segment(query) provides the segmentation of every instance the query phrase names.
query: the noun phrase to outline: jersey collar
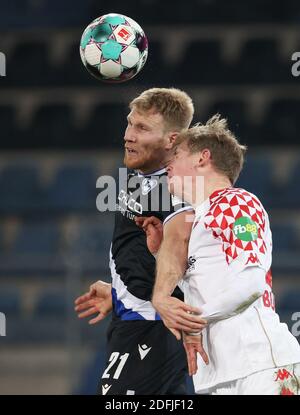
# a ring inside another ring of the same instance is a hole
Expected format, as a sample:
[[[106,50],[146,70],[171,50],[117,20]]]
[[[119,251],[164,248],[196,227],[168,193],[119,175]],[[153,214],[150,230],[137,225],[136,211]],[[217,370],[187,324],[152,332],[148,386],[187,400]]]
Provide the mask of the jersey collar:
[[[139,172],[137,172],[138,176],[139,177],[140,177],[157,176],[162,174],[165,173],[166,173],[166,168],[162,168],[162,169],[149,173],[145,174],[143,174]]]

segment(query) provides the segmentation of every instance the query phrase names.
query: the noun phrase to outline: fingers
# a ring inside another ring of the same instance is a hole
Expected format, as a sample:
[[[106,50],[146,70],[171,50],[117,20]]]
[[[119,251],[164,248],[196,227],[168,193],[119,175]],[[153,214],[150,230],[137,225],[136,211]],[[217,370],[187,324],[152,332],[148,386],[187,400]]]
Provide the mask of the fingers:
[[[89,300],[90,300],[91,296],[91,294],[89,293],[87,293],[79,297],[75,300],[75,304],[78,305]]]
[[[209,359],[207,354],[203,347],[199,344],[198,346],[197,344],[197,351],[200,355],[205,364],[208,365],[209,363]]]
[[[190,313],[193,313],[198,315],[202,312],[201,311],[200,309],[189,305],[181,301],[182,305],[182,308],[186,311]]]
[[[138,226],[143,228],[144,229],[151,225],[156,227],[157,226],[162,225],[162,223],[159,219],[154,216],[150,216],[152,217],[135,217],[135,221]]]
[[[142,227],[143,227],[144,222],[146,218],[144,217],[135,217],[135,222],[137,226]]]
[[[154,231],[155,233],[155,227],[151,224],[149,224],[149,225],[145,227],[145,226],[142,227],[147,229],[144,229],[146,233],[147,236],[149,236],[153,234]]]
[[[98,312],[98,309],[96,307],[92,307],[86,311],[82,312],[83,313],[78,314],[78,318],[84,318],[92,315]]]
[[[75,307],[75,311],[77,312],[82,311],[88,308],[95,306],[96,302],[94,299],[90,299],[92,300],[89,300],[85,302],[79,304]]]
[[[197,361],[196,352],[194,348],[191,344],[185,344],[184,342],[184,346],[186,351],[188,366],[189,375],[192,376],[195,374],[196,374],[198,368],[197,365]]]
[[[207,326],[207,321],[198,316],[193,316],[189,314],[178,314],[176,317],[176,321],[178,322],[186,325],[193,329],[197,329],[201,330]]]
[[[103,313],[99,313],[97,317],[94,318],[89,321],[89,325],[92,325],[98,323],[98,322],[103,320],[106,316],[107,315]]]
[[[173,318],[168,318],[164,319],[165,323],[166,326],[171,327],[178,330],[183,330],[183,331],[195,333],[200,331],[207,327],[207,324],[202,322],[203,321],[193,322],[192,320],[192,322],[185,318],[185,316],[181,317],[180,313],[177,315],[171,317]]]

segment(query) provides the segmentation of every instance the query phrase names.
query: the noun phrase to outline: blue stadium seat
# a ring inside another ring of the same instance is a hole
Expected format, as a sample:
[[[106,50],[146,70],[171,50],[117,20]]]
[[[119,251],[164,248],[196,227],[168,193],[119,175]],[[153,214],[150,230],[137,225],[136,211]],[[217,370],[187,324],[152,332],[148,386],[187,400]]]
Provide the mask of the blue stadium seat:
[[[53,291],[43,292],[38,298],[35,306],[34,313],[36,317],[52,317],[63,318],[66,316],[67,304],[67,300],[66,295],[63,290],[61,291],[57,291],[51,290]]]
[[[29,130],[23,133],[28,139],[31,147],[40,148],[66,147],[72,145],[73,128],[72,111],[70,106],[65,104],[46,104],[38,108],[37,112],[34,115],[33,122]]]
[[[213,104],[208,110],[203,121],[205,121],[210,117],[217,113],[218,113],[223,117],[227,118],[228,123],[229,127],[236,135],[241,143],[247,143],[249,136],[252,132],[251,127],[247,120],[246,115],[246,105],[245,101],[239,100],[237,99],[217,100]],[[251,135],[251,144],[253,144],[253,138]],[[201,119],[196,116],[195,119]]]
[[[300,289],[295,287],[295,288],[288,290],[280,296],[277,306],[280,310],[294,312],[299,312],[300,310]]]
[[[28,212],[37,209],[39,205],[42,193],[42,189],[39,180],[37,167],[29,164],[23,164],[17,165],[9,165],[3,169],[3,170],[0,174],[0,211],[7,214]]]
[[[113,228],[112,216],[105,216],[106,219],[100,220],[103,214],[99,214],[99,221],[94,221],[90,223],[81,223],[76,232],[74,232],[74,238],[69,242],[67,251],[71,262],[76,263],[85,275],[95,275],[109,272],[108,268],[109,260],[109,251],[111,243]]]
[[[267,156],[263,158],[254,156],[249,154],[246,158],[246,162],[244,167],[236,184],[236,187],[240,187],[243,188],[259,197],[262,203],[265,207],[269,207],[272,203],[272,188],[273,184],[272,175],[272,165],[271,160]]]
[[[124,135],[127,124],[126,116],[129,114],[129,110],[126,105],[118,104],[101,104],[94,107],[87,125],[82,132],[82,139],[85,144],[94,147],[101,147],[122,149],[124,145]]]
[[[60,231],[57,224],[54,222],[28,222],[20,226],[19,231],[17,235],[11,250],[15,254],[20,254],[24,255],[29,254],[40,254],[53,255],[58,253],[60,245]]]
[[[96,211],[96,200],[97,192],[96,185],[97,175],[95,169],[89,164],[84,165],[66,165],[59,168],[53,181],[47,191],[46,202],[48,209],[60,212],[89,211]]]
[[[5,249],[5,236],[4,231],[2,226],[0,226],[0,252],[3,252]]]
[[[62,275],[65,273],[67,264],[65,263],[63,255],[61,251],[61,233],[59,226],[56,222],[44,220],[35,222],[31,221],[20,225],[13,240],[4,253],[0,254],[0,275],[4,277],[15,276],[28,276],[32,277],[35,276],[44,277]]]
[[[299,188],[300,166],[300,160],[294,166],[290,174],[288,182],[282,186],[283,187],[277,190],[278,196],[278,202],[282,208],[287,208],[300,210],[300,195]]]
[[[17,288],[13,289],[8,289],[2,288],[0,294],[0,312],[4,313],[7,319],[7,320],[11,317],[15,317],[20,315],[21,313],[21,298],[19,290]]]
[[[104,250],[106,254],[109,249],[111,242],[112,237],[113,227],[112,217],[105,216],[108,221],[104,220],[94,221],[91,223],[82,223],[79,227],[78,232],[72,245],[72,249],[79,252],[92,255],[96,255],[100,253]]]
[[[271,225],[272,236],[273,240],[273,250],[277,252],[295,252],[299,249],[300,245],[299,240],[299,236],[297,230],[293,224],[277,224],[275,225]]]
[[[0,115],[1,137],[1,147],[4,148],[11,148],[15,142],[16,135],[16,131],[15,122],[16,122],[15,115],[15,111],[14,107],[1,105],[0,108]]]
[[[279,57],[279,49],[275,39],[257,38],[259,39],[251,39],[246,41],[242,48],[241,54],[238,61],[231,69],[232,81],[241,81],[245,83],[271,83],[281,81],[287,81],[291,78],[289,75],[289,66],[281,61]]]
[[[178,82],[186,84],[187,83],[205,84],[210,83],[222,83],[226,77],[227,73],[225,64],[221,58],[221,43],[217,40],[203,40],[201,41],[193,41],[188,45],[183,58],[179,66],[172,75],[172,79]]]
[[[267,140],[271,145],[277,144],[281,146],[283,142],[285,145],[290,144],[298,145],[299,141],[300,119],[299,115],[300,111],[300,99],[281,99],[279,100],[274,100],[267,111],[263,124],[262,131],[265,140]]]
[[[22,41],[18,43],[10,60],[9,73],[9,78],[14,84],[29,85],[33,86],[43,84],[47,82],[50,72],[48,57],[47,45],[42,41]]]

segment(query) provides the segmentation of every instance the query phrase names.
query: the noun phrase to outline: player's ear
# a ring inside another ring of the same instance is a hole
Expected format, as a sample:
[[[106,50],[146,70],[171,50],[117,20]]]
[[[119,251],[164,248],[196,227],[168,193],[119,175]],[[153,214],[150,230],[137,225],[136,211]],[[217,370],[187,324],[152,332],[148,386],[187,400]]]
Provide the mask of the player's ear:
[[[170,132],[167,136],[167,140],[166,149],[168,149],[169,150],[173,148],[175,141],[179,133],[177,132]]]
[[[199,157],[198,162],[200,167],[202,167],[206,165],[211,159],[211,153],[209,149],[204,149],[199,153]]]

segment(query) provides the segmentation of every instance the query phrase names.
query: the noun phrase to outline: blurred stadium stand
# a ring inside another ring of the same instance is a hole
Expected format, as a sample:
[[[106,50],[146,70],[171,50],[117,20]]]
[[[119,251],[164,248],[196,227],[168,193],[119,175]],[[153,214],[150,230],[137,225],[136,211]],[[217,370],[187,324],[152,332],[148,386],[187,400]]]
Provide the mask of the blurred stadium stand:
[[[78,393],[89,394],[94,393],[105,358],[105,333],[108,321],[94,327],[76,319],[73,309],[73,300],[99,278],[109,281],[108,256],[114,220],[112,213],[98,213],[95,202],[99,190],[95,186],[97,177],[102,174],[115,176],[117,167],[122,165],[123,136],[129,100],[144,89],[153,86],[179,86],[193,96],[196,107],[195,121],[203,121],[217,112],[227,117],[231,128],[249,149],[245,168],[236,184],[258,195],[269,212],[273,234],[274,250],[273,271],[276,302],[281,318],[292,328],[292,314],[300,310],[300,195],[299,188],[300,166],[299,138],[300,124],[300,79],[291,75],[291,54],[300,48],[300,5],[298,0],[259,0],[245,1],[190,0],[188,7],[185,1],[173,0],[172,6],[160,0],[132,0],[126,4],[120,1],[72,0],[12,0],[2,8],[0,18],[0,49],[7,55],[7,77],[1,78],[0,111],[1,137],[0,176],[0,311],[7,314],[7,336],[0,338],[0,393]],[[110,86],[100,83],[89,75],[80,61],[78,45],[83,28],[95,17],[111,11],[123,13],[137,20],[149,36],[149,55],[147,64],[141,73],[127,84]]]

